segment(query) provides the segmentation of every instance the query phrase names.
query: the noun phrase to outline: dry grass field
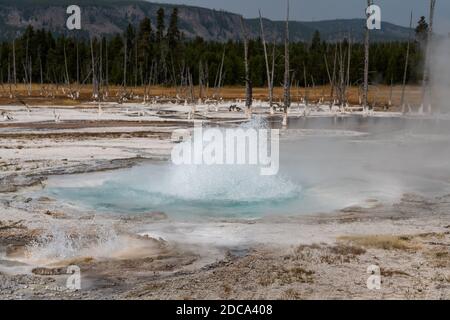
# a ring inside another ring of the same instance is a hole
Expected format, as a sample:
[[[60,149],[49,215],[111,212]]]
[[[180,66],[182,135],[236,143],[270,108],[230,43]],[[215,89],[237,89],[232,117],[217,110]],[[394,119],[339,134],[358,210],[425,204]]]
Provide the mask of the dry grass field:
[[[0,86],[0,105],[9,105],[19,103],[19,99],[30,105],[49,105],[72,106],[80,103],[92,101],[92,85],[86,85],[80,86],[72,85],[72,90],[80,90],[79,98],[74,100],[68,97],[68,86],[47,85],[43,91],[39,84],[33,84],[31,93],[28,92],[28,86],[23,84],[10,87],[7,83]],[[392,89],[388,86],[371,86],[369,94],[369,101],[377,110],[397,110],[400,103],[402,86],[394,86]],[[300,102],[306,95],[311,103],[315,103],[322,99],[325,101],[330,101],[330,86],[317,86],[314,88],[293,87],[291,92],[293,103]],[[153,86],[147,89],[151,97],[159,97],[174,98],[178,95],[182,101],[185,97],[185,91],[172,87]],[[234,86],[232,87],[225,87],[220,90],[219,96],[226,100],[243,100],[245,97],[245,87]],[[406,102],[412,105],[416,105],[420,104],[421,94],[421,90],[420,86],[408,86],[406,89]],[[360,104],[360,93],[358,87],[352,87],[348,92],[349,101],[351,105],[356,105]],[[127,92],[132,93],[136,102],[142,101],[145,90],[145,87],[133,87],[131,86],[127,88]],[[122,86],[109,86],[109,94],[105,101],[113,102],[118,100],[119,92],[123,91]],[[254,88],[253,93],[255,100],[267,101],[267,88]],[[274,100],[281,103],[283,95],[283,88],[277,86],[274,90]],[[204,91],[206,97],[212,97],[217,92],[212,87]],[[194,97],[198,97],[199,91],[199,87],[194,87]],[[52,93],[52,97],[42,92]],[[390,99],[392,104],[389,108],[386,108],[389,104]]]

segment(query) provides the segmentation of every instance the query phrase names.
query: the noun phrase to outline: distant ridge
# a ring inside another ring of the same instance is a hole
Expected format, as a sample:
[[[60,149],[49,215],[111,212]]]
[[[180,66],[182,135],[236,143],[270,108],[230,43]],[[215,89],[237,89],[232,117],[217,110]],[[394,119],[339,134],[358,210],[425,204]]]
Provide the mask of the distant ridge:
[[[237,40],[241,39],[240,18],[239,14],[192,6],[164,4],[135,0],[76,0],[0,0],[0,40],[12,39],[19,34],[30,24],[37,29],[44,28],[56,34],[69,33],[65,26],[66,16],[66,7],[72,4],[78,4],[82,10],[82,35],[111,35],[123,31],[129,23],[137,26],[140,20],[147,16],[155,23],[157,10],[162,6],[166,11],[167,20],[173,7],[179,8],[179,27],[187,38],[201,37],[206,40],[220,41]],[[355,41],[362,41],[365,19],[340,19],[323,21],[307,22],[291,21],[290,26],[291,41],[309,41],[317,29],[320,33],[323,40],[332,41],[345,37],[350,33]],[[381,30],[371,32],[372,41],[392,41],[408,39],[409,30],[407,28],[384,22]],[[269,41],[282,41],[284,33],[284,22],[264,19],[266,36]],[[260,35],[258,19],[246,19],[250,36],[256,38]]]

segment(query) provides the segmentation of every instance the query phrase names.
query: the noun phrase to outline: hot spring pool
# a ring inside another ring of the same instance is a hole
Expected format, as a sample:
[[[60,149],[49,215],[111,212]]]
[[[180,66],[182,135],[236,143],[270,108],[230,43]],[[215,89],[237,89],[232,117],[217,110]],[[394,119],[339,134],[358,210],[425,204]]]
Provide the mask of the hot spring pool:
[[[450,191],[450,167],[447,160],[450,154],[450,146],[447,133],[423,131],[423,126],[407,126],[391,119],[376,119],[380,124],[366,120],[348,118],[344,124],[333,119],[326,119],[298,123],[296,128],[309,130],[288,130],[289,134],[282,138],[280,148],[280,173],[275,176],[260,176],[258,166],[176,166],[169,162],[151,162],[127,169],[107,172],[51,177],[43,192],[47,195],[83,209],[113,214],[137,214],[157,211],[164,212],[170,216],[202,219],[207,217],[250,218],[280,214],[299,214],[327,212],[355,205],[364,206],[373,205],[375,201],[392,202],[399,200],[404,193],[411,192],[430,195],[438,195]],[[352,131],[343,131],[344,127]]]

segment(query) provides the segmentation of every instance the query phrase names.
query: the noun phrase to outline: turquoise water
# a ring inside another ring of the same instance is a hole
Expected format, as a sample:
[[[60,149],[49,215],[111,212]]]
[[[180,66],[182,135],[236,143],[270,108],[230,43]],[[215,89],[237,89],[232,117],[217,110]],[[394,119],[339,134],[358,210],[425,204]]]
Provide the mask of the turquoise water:
[[[291,206],[302,198],[302,186],[282,176],[274,176],[264,177],[259,175],[259,169],[255,167],[183,166],[175,166],[169,163],[150,163],[130,169],[122,170],[108,174],[91,174],[60,178],[51,181],[45,192],[54,197],[101,212],[122,213],[142,213],[156,211],[162,211],[172,215],[187,216],[191,215],[200,216],[252,217],[270,213],[274,211],[288,211]]]
[[[308,129],[307,135],[294,133],[293,138],[283,139],[280,148],[280,173],[275,176],[261,176],[258,166],[176,166],[169,162],[146,163],[133,168],[109,172],[56,177],[50,178],[44,193],[61,201],[89,210],[113,214],[138,214],[159,211],[174,217],[200,218],[217,217],[253,218],[268,215],[286,214],[293,215],[298,214],[328,212],[355,205],[365,206],[374,203],[373,198],[382,202],[396,202],[408,191],[434,196],[450,192],[450,167],[445,159],[450,159],[450,144],[446,125],[439,126],[413,122],[413,127],[406,120],[388,119],[365,120],[360,118],[348,118],[338,121],[327,119],[299,120],[302,126]],[[352,133],[365,132],[365,136],[348,134],[344,128],[350,128]]]
[[[252,218],[268,215],[313,213],[326,212],[354,205],[363,205],[367,199],[393,199],[401,196],[401,184],[389,174],[376,171],[367,171],[366,168],[372,161],[367,162],[364,156],[337,152],[340,147],[338,142],[332,141],[325,151],[317,148],[314,141],[308,142],[302,141],[299,148],[298,142],[285,145],[291,152],[282,152],[282,156],[279,175],[273,176],[260,176],[259,167],[247,166],[177,166],[170,163],[147,163],[133,168],[109,172],[56,177],[50,179],[47,188],[43,191],[49,196],[85,209],[114,214],[137,214],[158,211],[176,217],[203,217]]]

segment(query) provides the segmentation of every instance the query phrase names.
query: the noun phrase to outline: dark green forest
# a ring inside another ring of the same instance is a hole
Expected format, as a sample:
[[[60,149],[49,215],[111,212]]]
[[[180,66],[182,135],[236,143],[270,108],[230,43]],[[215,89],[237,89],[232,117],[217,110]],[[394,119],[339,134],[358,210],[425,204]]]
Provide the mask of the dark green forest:
[[[189,75],[197,85],[201,78],[212,86],[217,82],[218,75],[223,55],[223,85],[244,85],[244,46],[242,42],[207,42],[200,38],[187,40],[178,29],[178,12],[176,8],[171,12],[158,11],[157,22],[146,18],[136,27],[131,25],[121,34],[106,38],[88,38],[80,36],[75,30],[73,36],[67,37],[62,35],[56,36],[45,30],[34,30],[31,26],[14,41],[0,43],[0,83],[68,83],[93,83],[93,69],[96,79],[104,83],[119,85],[136,86],[145,84],[160,85],[179,85]],[[301,86],[329,84],[328,71],[336,69],[335,64],[337,53],[347,59],[346,54],[351,50],[350,82],[354,85],[362,82],[364,49],[362,43],[351,43],[351,39],[345,39],[341,42],[325,42],[317,31],[310,43],[299,42],[290,44],[290,55],[293,81]],[[376,42],[370,46],[370,82],[374,84],[402,83],[408,42]],[[422,19],[415,31],[411,35],[411,46],[409,66],[407,79],[410,84],[417,83],[421,77],[423,36],[427,31],[426,22]],[[266,86],[266,69],[263,45],[261,39],[249,41],[250,70],[253,86]],[[280,44],[268,44],[269,58],[275,57],[275,86],[281,85],[284,69],[284,47]],[[169,15],[169,24],[165,24],[165,14]]]

